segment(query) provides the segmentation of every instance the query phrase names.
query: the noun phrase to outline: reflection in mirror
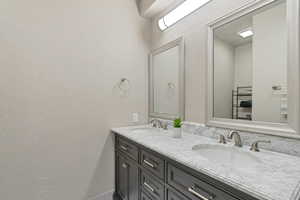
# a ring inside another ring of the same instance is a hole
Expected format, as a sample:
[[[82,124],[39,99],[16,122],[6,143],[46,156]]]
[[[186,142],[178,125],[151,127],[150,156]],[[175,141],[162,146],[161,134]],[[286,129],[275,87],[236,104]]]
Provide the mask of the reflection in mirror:
[[[153,56],[153,70],[154,102],[154,113],[167,113],[173,115],[177,115],[179,112],[179,99],[177,98],[179,95],[179,46],[174,47],[169,49],[157,55]]]
[[[287,107],[287,30],[286,1],[275,1],[275,2],[219,27],[214,30],[214,101],[213,114],[215,118],[221,118],[278,123],[287,123],[288,116]]]
[[[184,118],[184,62],[183,64],[184,57],[184,53],[183,40],[184,39],[180,38],[167,44],[152,52],[150,56],[150,68],[149,72],[150,82],[150,117],[157,117],[161,118],[172,119],[178,117]]]

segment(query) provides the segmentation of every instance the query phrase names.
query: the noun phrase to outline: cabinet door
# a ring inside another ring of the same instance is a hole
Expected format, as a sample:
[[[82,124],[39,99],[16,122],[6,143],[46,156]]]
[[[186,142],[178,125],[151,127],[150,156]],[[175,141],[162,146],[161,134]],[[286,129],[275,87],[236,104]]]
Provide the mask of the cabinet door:
[[[125,158],[121,156],[118,156],[117,169],[117,191],[122,200],[138,200],[138,167],[132,162]]]

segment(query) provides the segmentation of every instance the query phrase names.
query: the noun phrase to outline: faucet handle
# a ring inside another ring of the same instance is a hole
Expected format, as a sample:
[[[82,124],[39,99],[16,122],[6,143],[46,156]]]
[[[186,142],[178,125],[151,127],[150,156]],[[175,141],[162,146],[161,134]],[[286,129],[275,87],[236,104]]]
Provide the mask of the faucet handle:
[[[228,143],[226,141],[226,137],[225,136],[221,134],[220,136],[219,134],[219,143],[224,144]]]
[[[257,152],[259,152],[260,151],[258,147],[258,144],[261,143],[271,143],[271,141],[269,140],[259,140],[255,142],[251,145],[250,151]]]
[[[157,119],[152,119],[150,122],[151,126],[155,128],[157,127]]]

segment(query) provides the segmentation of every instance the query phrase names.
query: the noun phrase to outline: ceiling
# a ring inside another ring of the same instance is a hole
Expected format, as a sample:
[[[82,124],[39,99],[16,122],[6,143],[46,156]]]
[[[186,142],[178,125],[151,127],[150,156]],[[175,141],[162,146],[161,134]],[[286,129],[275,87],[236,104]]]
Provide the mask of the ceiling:
[[[139,0],[138,2],[141,15],[144,17],[149,18],[153,18],[167,10],[172,8],[180,3],[184,1],[185,0]]]
[[[237,46],[252,42],[252,37],[244,38],[240,37],[237,32],[239,32],[253,26],[253,16],[263,12],[279,5],[287,2],[284,0],[278,0],[276,2],[264,7],[257,10],[256,11],[243,16],[214,30],[214,35],[221,40],[233,46]]]
[[[237,46],[248,43],[252,41],[252,37],[247,38],[243,38],[237,34],[239,32],[249,27],[252,27],[252,15],[247,15],[249,16],[243,16],[243,17],[222,26],[214,31],[214,35],[221,40],[233,46]]]

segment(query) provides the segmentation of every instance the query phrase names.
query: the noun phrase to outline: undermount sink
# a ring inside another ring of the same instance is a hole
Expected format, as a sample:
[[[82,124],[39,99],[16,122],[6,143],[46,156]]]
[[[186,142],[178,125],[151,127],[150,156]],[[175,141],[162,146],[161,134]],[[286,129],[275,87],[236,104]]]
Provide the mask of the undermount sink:
[[[256,168],[258,164],[262,163],[261,162],[259,158],[252,154],[252,153],[238,147],[226,145],[214,144],[200,144],[202,145],[197,145],[192,148],[196,153],[200,156],[204,157],[211,162],[231,169],[234,170],[234,169],[239,170],[246,170],[250,168]]]

